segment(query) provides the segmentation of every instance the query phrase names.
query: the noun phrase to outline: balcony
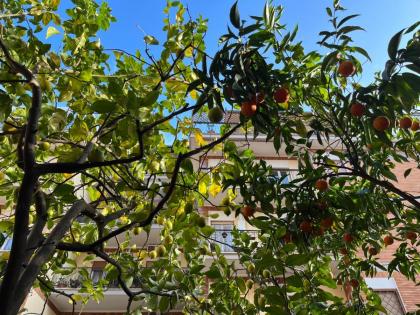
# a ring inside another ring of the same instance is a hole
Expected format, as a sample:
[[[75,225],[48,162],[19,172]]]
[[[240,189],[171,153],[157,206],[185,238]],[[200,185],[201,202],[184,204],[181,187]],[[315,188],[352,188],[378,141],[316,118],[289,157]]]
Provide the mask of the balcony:
[[[61,273],[55,273],[51,276],[51,280],[53,283],[55,288],[60,289],[70,290],[79,289],[84,286],[83,282],[90,279],[94,286],[101,286],[107,289],[114,289],[119,288],[118,281],[115,279],[109,281],[106,277],[106,271],[100,268],[85,267],[87,268],[73,268],[75,269],[66,268],[60,269]],[[133,277],[132,284],[128,287],[135,288],[139,288],[141,281],[140,277]]]

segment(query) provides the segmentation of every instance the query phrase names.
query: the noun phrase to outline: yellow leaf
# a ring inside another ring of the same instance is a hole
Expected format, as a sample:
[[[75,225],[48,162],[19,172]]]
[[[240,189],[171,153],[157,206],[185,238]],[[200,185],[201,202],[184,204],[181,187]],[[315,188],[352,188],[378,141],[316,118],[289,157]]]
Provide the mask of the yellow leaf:
[[[200,194],[204,194],[202,195],[206,194],[207,190],[207,186],[205,182],[201,181],[199,184],[198,191],[199,189]]]
[[[192,57],[193,53],[193,49],[194,48],[190,47],[186,49],[184,53],[185,56],[188,57]]]
[[[289,103],[287,102],[279,104],[281,108],[286,109],[290,108],[289,107]]]
[[[198,145],[201,146],[205,145],[206,143],[206,142],[203,137],[201,132],[198,130],[196,130],[195,133],[195,139]]]
[[[210,195],[214,197],[221,191],[221,186],[218,185],[214,183],[210,185],[209,190]]]
[[[199,99],[198,98],[198,94],[197,91],[193,90],[190,92],[190,94],[191,98],[195,100]]]

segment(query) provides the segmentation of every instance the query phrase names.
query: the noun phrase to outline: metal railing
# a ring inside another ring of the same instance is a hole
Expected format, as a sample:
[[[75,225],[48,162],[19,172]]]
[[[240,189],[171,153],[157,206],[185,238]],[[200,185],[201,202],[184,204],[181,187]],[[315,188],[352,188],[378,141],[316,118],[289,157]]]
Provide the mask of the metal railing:
[[[89,267],[80,268],[68,269],[65,268],[61,270],[61,273],[56,273],[51,276],[51,280],[54,284],[54,288],[78,289],[84,286],[84,281],[90,281],[95,286],[101,285],[105,288],[120,288],[117,279],[110,280],[106,279],[106,271],[103,269]],[[140,287],[141,280],[140,277],[134,277],[132,283],[129,287],[136,288]],[[84,274],[88,273],[88,279],[82,275],[82,269]]]

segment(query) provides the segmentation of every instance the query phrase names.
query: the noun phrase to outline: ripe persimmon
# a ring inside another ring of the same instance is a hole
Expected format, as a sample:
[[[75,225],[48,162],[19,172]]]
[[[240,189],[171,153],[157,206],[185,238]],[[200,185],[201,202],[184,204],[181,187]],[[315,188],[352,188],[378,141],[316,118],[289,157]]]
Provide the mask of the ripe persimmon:
[[[282,87],[279,87],[274,93],[273,97],[275,101],[275,102],[280,103],[284,103],[288,101],[289,99],[289,92],[286,88]]]
[[[353,62],[349,60],[344,60],[346,61],[341,61],[338,68],[338,72],[341,76],[346,77],[348,77],[354,75],[356,71],[356,67],[354,66]]]
[[[249,118],[255,115],[255,114],[257,110],[257,104],[254,102],[250,102],[243,102],[241,106],[241,114],[246,117]]]
[[[373,121],[373,128],[376,130],[381,132],[384,131],[390,127],[390,121],[387,117],[383,116],[377,116]]]

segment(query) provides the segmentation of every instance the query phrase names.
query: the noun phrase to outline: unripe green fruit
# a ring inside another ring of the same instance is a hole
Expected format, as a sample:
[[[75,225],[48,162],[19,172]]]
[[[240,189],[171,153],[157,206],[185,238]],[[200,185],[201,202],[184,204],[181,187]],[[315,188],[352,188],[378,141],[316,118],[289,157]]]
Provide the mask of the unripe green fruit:
[[[220,122],[223,118],[223,112],[220,108],[220,107],[217,106],[209,110],[208,114],[208,118],[210,122],[215,123],[216,123]]]
[[[50,143],[46,142],[40,142],[39,146],[41,150],[48,151],[50,148]]]
[[[156,250],[157,256],[157,257],[161,257],[165,255],[167,252],[166,248],[164,247],[166,246],[160,245],[154,250]]]
[[[202,228],[206,226],[206,222],[205,218],[201,217],[198,217],[196,220],[197,227],[198,225],[201,229]]]
[[[247,270],[249,273],[253,273],[255,270],[255,265],[252,263],[250,263],[249,265],[248,263]]]
[[[134,236],[135,235],[139,235],[141,233],[142,229],[143,228],[137,227],[133,229]]]
[[[156,218],[156,223],[160,225],[163,225],[165,221],[163,217],[159,216]]]
[[[247,288],[247,289],[251,289],[253,287],[254,283],[254,281],[250,279],[248,279],[245,284]]]
[[[265,278],[269,278],[271,276],[271,272],[269,270],[265,269],[264,271],[263,269],[263,277]]]
[[[226,216],[229,216],[231,213],[231,211],[229,207],[224,207],[223,211]]]
[[[167,221],[166,220],[165,225],[168,230],[172,230],[173,227],[173,223],[171,221]]]
[[[149,257],[152,259],[156,259],[158,255],[157,256],[157,252],[158,251],[154,250],[150,252],[149,253]]]
[[[88,157],[88,161],[91,162],[103,162],[104,160],[104,156],[103,152],[98,149],[94,149],[89,153]]]
[[[185,211],[187,214],[192,212],[194,210],[194,206],[192,202],[190,201],[191,202],[187,202],[185,206]]]
[[[171,235],[167,235],[166,237],[165,235],[164,241],[163,241],[165,245],[171,245],[173,242],[173,237]]]

